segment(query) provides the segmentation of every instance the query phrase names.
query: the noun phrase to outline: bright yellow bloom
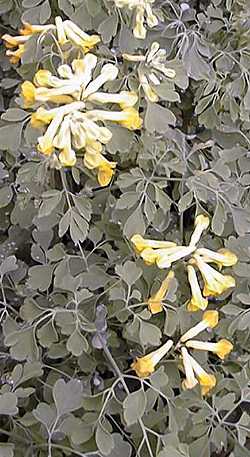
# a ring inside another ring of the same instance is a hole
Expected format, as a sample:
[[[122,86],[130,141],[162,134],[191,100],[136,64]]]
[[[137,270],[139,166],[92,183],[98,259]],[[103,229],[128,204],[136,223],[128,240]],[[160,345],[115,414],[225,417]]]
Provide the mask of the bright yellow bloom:
[[[86,146],[86,152],[84,156],[84,164],[88,169],[92,169],[97,171],[98,181],[101,186],[105,186],[109,184],[112,178],[116,164],[115,162],[111,162],[106,159],[101,153],[99,149],[99,144],[101,143],[96,142],[92,142]]]
[[[97,35],[93,35],[91,36],[84,32],[73,22],[69,20],[67,20],[63,22],[64,31],[66,36],[70,42],[74,44],[75,46],[79,46],[84,52],[87,52],[92,48],[98,43],[100,42],[100,37]]]
[[[146,29],[144,25],[145,21],[147,23],[148,27],[152,28],[156,26],[159,22],[157,16],[153,13],[151,5],[156,1],[154,0],[113,0],[118,8],[122,8],[126,7],[131,10],[135,10],[135,20],[134,18],[135,25],[133,31],[135,37],[139,39],[145,39],[146,35]]]
[[[224,248],[221,249],[216,252],[210,250],[205,248],[201,248],[196,250],[196,254],[202,257],[202,260],[207,263],[215,263],[219,266],[220,270],[223,266],[227,266],[227,267],[235,265],[238,261],[238,259],[236,255],[228,249]]]
[[[187,341],[186,346],[190,348],[205,351],[210,351],[216,353],[218,357],[222,359],[222,360],[232,351],[233,347],[233,346],[228,340],[224,339],[223,339],[216,343],[213,343],[201,341],[191,340]]]
[[[141,253],[144,249],[149,248],[155,249],[166,248],[175,247],[176,243],[168,241],[155,240],[145,239],[139,234],[132,235],[131,242],[137,254]]]
[[[55,24],[39,25],[32,25],[26,22],[20,32],[21,35],[15,36],[5,34],[1,37],[5,42],[7,48],[19,47],[16,51],[7,52],[6,54],[10,56],[13,63],[17,63],[24,51],[25,50],[24,45],[34,34],[44,34],[48,32],[56,33],[58,42],[61,46],[68,42],[76,46],[80,47],[80,49],[86,53],[98,43],[100,42],[100,37],[97,35],[89,35],[81,30],[76,24],[69,20],[63,21],[61,17],[55,17]]]
[[[194,267],[192,265],[188,265],[187,268],[188,274],[188,278],[192,293],[192,297],[187,306],[188,310],[190,311],[194,311],[203,310],[207,308],[208,304],[208,300],[203,297],[201,291],[196,274]]]
[[[166,249],[160,249],[154,252],[159,255],[158,256],[156,260],[157,266],[161,269],[168,268],[172,265],[171,264],[178,260],[179,260],[188,256],[193,252],[194,248],[191,246],[185,247],[187,246],[177,246],[172,248]]]
[[[212,374],[208,374],[197,362],[193,357],[189,355],[190,361],[192,365],[195,374],[198,380],[201,387],[201,389],[202,395],[206,395],[215,387],[216,383],[216,377]]]
[[[28,80],[22,84],[22,93],[25,106],[30,107],[37,103],[47,103],[53,105],[62,105],[47,110],[41,105],[31,117],[31,125],[36,128],[48,128],[38,140],[38,150],[48,156],[57,149],[59,153],[59,160],[63,166],[73,166],[76,161],[76,151],[84,150],[85,154],[84,163],[86,167],[96,172],[100,185],[105,186],[109,183],[113,175],[116,163],[108,161],[102,154],[103,145],[107,144],[112,139],[112,132],[104,125],[106,121],[117,122],[131,130],[140,127],[142,122],[139,116],[138,112],[133,106],[137,101],[138,97],[135,93],[126,91],[116,94],[108,93],[99,91],[106,82],[114,80],[118,74],[118,68],[112,64],[107,64],[102,67],[96,77],[92,76],[98,61],[95,55],[88,53],[81,59],[74,59],[71,65],[65,64],[59,66],[57,70],[58,76],[53,75],[50,71],[43,69],[38,71],[34,78],[34,84]],[[95,104],[105,104],[116,104],[122,109],[118,111],[93,109]],[[72,31],[76,33],[73,26]],[[66,27],[66,36],[68,28]]]
[[[235,287],[235,279],[231,276],[227,275],[223,275],[209,265],[204,262],[200,256],[194,254],[194,258],[197,266],[199,269],[203,278],[204,284],[203,294],[205,297],[210,296],[216,296],[220,295],[227,290],[231,288]]]
[[[171,270],[170,270],[167,275],[166,277],[163,281],[160,287],[157,292],[150,297],[147,301],[148,307],[152,314],[156,314],[162,311],[163,310],[163,306],[162,302],[165,297],[169,287],[171,281],[174,277],[175,276],[173,271]]]
[[[195,229],[191,237],[190,241],[190,245],[195,246],[198,242],[199,241],[204,230],[206,230],[209,226],[210,222],[208,217],[203,215],[198,215],[195,220]]]
[[[194,388],[198,383],[197,378],[196,380],[192,364],[189,353],[185,347],[182,347],[181,349],[183,366],[185,371],[186,379],[182,381],[182,386],[184,390]]]
[[[213,310],[209,311],[205,311],[203,314],[203,317],[201,322],[200,322],[190,329],[181,337],[180,342],[184,343],[185,342],[190,339],[193,338],[204,330],[208,328],[214,328],[218,323],[219,315],[217,311]]]
[[[136,372],[137,376],[144,378],[149,376],[155,371],[155,367],[160,361],[169,351],[173,345],[173,341],[169,340],[162,346],[156,350],[150,353],[143,357],[138,358],[131,364],[131,368]]]
[[[35,87],[32,82],[28,81],[26,81],[22,83],[21,88],[21,94],[24,100],[24,104],[26,108],[31,107],[35,102]]]

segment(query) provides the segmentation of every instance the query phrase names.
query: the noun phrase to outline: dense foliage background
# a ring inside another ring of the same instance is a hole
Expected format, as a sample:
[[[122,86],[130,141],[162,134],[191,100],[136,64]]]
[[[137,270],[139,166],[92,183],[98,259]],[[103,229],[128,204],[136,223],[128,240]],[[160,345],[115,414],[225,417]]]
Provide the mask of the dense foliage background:
[[[47,158],[36,151],[37,131],[27,124],[27,113],[20,98],[20,85],[24,79],[31,80],[38,68],[55,69],[58,65],[58,53],[54,42],[31,38],[20,63],[10,63],[4,44],[1,50],[0,108],[2,113],[0,132],[0,285],[1,289],[0,452],[1,457],[101,456],[116,457],[245,457],[250,455],[249,427],[250,273],[250,76],[250,4],[248,0],[226,0],[177,2],[160,0],[153,5],[159,24],[148,31],[144,41],[133,37],[132,12],[125,8],[117,8],[112,0],[0,0],[1,32],[16,35],[22,21],[37,24],[53,23],[56,15],[71,19],[84,30],[102,36],[97,52],[100,60],[118,65],[119,77],[107,86],[113,91],[133,89],[139,94],[139,109],[144,125],[133,132],[118,125],[109,126],[113,136],[106,149],[110,159],[117,162],[116,171],[110,184],[102,188],[80,159],[73,168],[52,168]],[[138,379],[130,367],[133,357],[152,351],[170,337],[176,342],[183,332],[200,320],[202,313],[189,313],[185,306],[190,294],[182,261],[176,270],[175,286],[168,298],[165,312],[152,316],[144,305],[138,307],[160,283],[166,273],[155,266],[148,266],[134,253],[129,239],[135,233],[146,233],[146,237],[185,243],[189,241],[196,213],[209,214],[212,226],[203,239],[206,246],[215,249],[225,246],[237,254],[239,261],[229,272],[236,278],[236,288],[211,302],[210,307],[220,310],[220,323],[212,332],[215,337],[229,338],[235,349],[224,362],[204,352],[199,360],[216,373],[218,383],[210,396],[202,397],[199,388],[182,391],[178,357],[172,356],[162,362],[150,379]],[[155,40],[166,50],[170,68],[175,70],[175,77],[158,87],[159,102],[149,102],[138,82],[137,64],[122,58],[123,53],[144,54]]]

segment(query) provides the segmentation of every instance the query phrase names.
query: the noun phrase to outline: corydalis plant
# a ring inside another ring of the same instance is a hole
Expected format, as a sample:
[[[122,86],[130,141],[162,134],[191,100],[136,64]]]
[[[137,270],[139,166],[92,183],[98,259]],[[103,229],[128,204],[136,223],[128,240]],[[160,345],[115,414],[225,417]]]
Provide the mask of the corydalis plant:
[[[132,10],[133,14],[133,19],[134,23],[133,32],[134,36],[139,39],[145,39],[147,31],[145,24],[150,28],[155,27],[159,21],[157,16],[153,13],[152,7],[156,0],[113,0],[115,4],[118,8],[129,9],[127,10]]]
[[[84,53],[88,52],[91,49],[98,43],[100,42],[100,37],[97,35],[90,35],[83,31],[73,21],[67,20],[63,21],[61,17],[57,16],[55,19],[55,24],[39,25],[32,25],[28,23],[25,23],[23,28],[20,29],[20,35],[14,36],[5,33],[2,37],[5,45],[8,49],[6,53],[12,63],[18,63],[25,51],[25,45],[32,36],[37,36],[42,37],[49,33],[52,33],[57,43],[63,50],[65,46],[69,45],[74,48],[76,47]]]
[[[207,373],[202,366],[198,364],[198,363],[190,353],[189,350],[192,349],[204,351],[210,351],[216,354],[222,360],[232,351],[233,345],[226,339],[219,340],[218,342],[214,343],[193,340],[193,338],[206,329],[212,329],[218,325],[218,311],[205,311],[201,321],[182,335],[174,350],[180,353],[181,370],[185,373],[185,377],[182,382],[183,389],[193,389],[199,382],[203,396],[204,395],[208,394],[210,390],[214,388],[216,384],[216,377],[212,374]],[[169,340],[158,349],[142,357],[138,357],[132,364],[131,367],[136,373],[141,378],[149,377],[155,370],[157,364],[163,359],[173,346],[173,340]]]
[[[102,89],[105,83],[117,79],[118,69],[114,64],[104,64],[97,77],[93,77],[93,73],[99,60],[93,53],[89,53],[81,59],[74,59],[71,64],[64,64],[58,67],[58,77],[47,70],[39,70],[36,74],[33,82],[25,81],[22,85],[22,95],[25,108],[33,108],[37,110],[31,114],[31,126],[43,130],[43,135],[38,138],[38,151],[50,157],[55,151],[59,151],[59,160],[62,166],[73,166],[76,162],[76,151],[80,156],[84,156],[84,164],[86,168],[96,171],[100,185],[105,186],[110,182],[116,164],[107,160],[103,154],[103,146],[111,140],[113,134],[105,125],[106,121],[118,124],[130,130],[139,129],[143,122],[134,106],[138,98],[135,92],[123,91],[116,93],[110,93]],[[99,108],[104,104],[108,108],[105,110]],[[118,109],[110,109],[115,105]]]
[[[188,246],[178,246],[173,242],[144,239],[141,235],[137,234],[132,237],[131,241],[136,251],[148,265],[156,264],[161,269],[170,268],[176,262],[182,259],[186,259],[188,263],[187,268],[188,278],[192,294],[191,299],[188,304],[188,311],[204,310],[208,305],[208,297],[221,295],[227,290],[235,287],[235,279],[229,275],[224,275],[208,264],[212,263],[216,264],[220,269],[224,266],[234,266],[237,262],[237,256],[232,252],[226,249],[221,249],[217,252],[204,248],[197,248],[197,245],[200,241],[203,231],[209,227],[209,217],[200,215],[195,218],[195,227]],[[201,290],[196,271],[197,269],[203,280],[203,293]]]

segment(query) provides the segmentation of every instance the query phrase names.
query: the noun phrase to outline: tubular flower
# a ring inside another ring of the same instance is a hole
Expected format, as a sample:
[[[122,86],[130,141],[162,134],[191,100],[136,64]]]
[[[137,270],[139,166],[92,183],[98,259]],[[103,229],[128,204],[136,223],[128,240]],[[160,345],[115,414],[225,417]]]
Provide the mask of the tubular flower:
[[[207,373],[197,362],[190,354],[189,358],[193,368],[195,374],[201,387],[201,389],[202,395],[206,395],[215,387],[216,383],[216,377],[212,374]]]
[[[231,288],[235,287],[235,279],[231,276],[222,274],[203,261],[201,257],[195,254],[194,257],[196,264],[200,271],[203,278],[204,284],[203,294],[205,297],[210,296],[216,296],[220,295],[227,290]]]
[[[190,242],[190,246],[195,246],[199,241],[204,230],[206,230],[209,226],[209,218],[206,216],[202,215],[198,215],[195,220],[195,229],[191,237]]]
[[[19,61],[25,50],[25,43],[34,35],[43,35],[50,31],[55,33],[55,37],[60,45],[64,45],[66,43],[70,43],[80,48],[85,54],[100,41],[100,37],[97,35],[89,35],[81,30],[81,28],[69,20],[63,21],[61,17],[59,16],[55,18],[55,24],[41,25],[32,25],[26,22],[20,30],[20,35],[14,36],[4,34],[2,37],[7,48],[18,48],[14,51],[7,51],[5,55],[10,56],[11,63],[16,63]]]
[[[228,266],[226,267],[232,266],[236,264],[238,260],[237,256],[234,253],[227,249],[223,248],[215,252],[205,248],[201,248],[196,250],[196,254],[202,257],[203,261],[207,263],[215,263],[219,266],[220,270],[223,266]]]
[[[187,306],[188,310],[191,311],[198,311],[199,309],[203,310],[207,308],[208,304],[208,300],[203,297],[201,291],[196,274],[194,267],[192,265],[188,265],[187,267],[188,277],[189,282],[192,293],[192,297]]]
[[[186,379],[182,381],[182,386],[184,390],[194,388],[198,383],[197,378],[196,380],[195,376],[190,356],[186,348],[182,347],[181,349],[182,359],[184,369],[186,377]]]
[[[216,343],[213,343],[193,340],[187,341],[186,346],[190,348],[205,351],[209,351],[213,352],[218,355],[217,356],[223,360],[232,350],[233,349],[233,345],[227,340],[223,339]]]
[[[176,76],[176,71],[171,67],[171,63],[168,63],[166,59],[166,50],[160,48],[159,42],[153,42],[149,51],[144,55],[137,55],[123,54],[123,59],[133,62],[139,62],[138,71],[138,78],[142,88],[145,94],[147,99],[151,102],[156,102],[160,99],[154,87],[161,84],[161,82],[168,82],[169,85],[173,80],[173,84]]]
[[[217,311],[213,310],[209,311],[205,311],[203,314],[202,320],[197,324],[186,332],[180,339],[180,342],[183,343],[193,338],[203,331],[208,328],[212,328],[216,327],[218,323],[219,315]]]
[[[130,10],[135,10],[135,14],[134,21],[135,23],[133,31],[135,37],[139,39],[145,39],[147,30],[144,24],[146,23],[150,29],[154,27],[159,23],[157,16],[153,13],[151,5],[156,1],[154,0],[114,0],[115,5],[119,8],[123,8],[126,7]]]
[[[155,371],[155,367],[160,361],[169,351],[173,345],[173,341],[172,340],[168,340],[165,344],[156,350],[150,353],[143,357],[137,358],[131,365],[131,367],[141,379],[149,376]]]
[[[71,65],[64,64],[58,67],[57,75],[53,75],[50,71],[42,69],[36,73],[33,82],[25,81],[22,85],[22,94],[25,107],[31,107],[41,105],[31,117],[31,126],[45,130],[43,135],[38,138],[38,148],[41,153],[48,155],[59,149],[59,161],[64,166],[73,166],[76,161],[76,151],[85,152],[84,163],[87,168],[96,171],[100,185],[104,186],[108,184],[113,176],[116,163],[108,161],[103,155],[103,145],[107,144],[112,138],[112,133],[105,125],[106,121],[118,123],[126,128],[133,130],[140,127],[142,122],[137,111],[134,107],[138,97],[134,92],[124,91],[117,93],[107,93],[102,90],[105,83],[116,79],[118,74],[117,66],[110,64],[104,65],[97,76],[93,79],[92,74],[98,64],[96,55],[88,53],[81,59],[74,59]],[[113,105],[118,105],[118,111],[97,109],[94,108],[104,104]],[[49,104],[50,109],[46,109]]]
[[[140,234],[136,234],[132,236],[131,241],[135,250],[138,254],[142,252],[144,249],[148,248],[157,249],[164,248],[168,248],[176,246],[176,243],[173,242],[156,240],[144,239]]]
[[[159,288],[157,292],[150,297],[147,302],[149,310],[150,310],[152,314],[156,314],[162,311],[163,309],[162,301],[164,298],[169,288],[170,283],[171,281],[174,277],[174,273],[171,269],[163,281],[160,288]]]

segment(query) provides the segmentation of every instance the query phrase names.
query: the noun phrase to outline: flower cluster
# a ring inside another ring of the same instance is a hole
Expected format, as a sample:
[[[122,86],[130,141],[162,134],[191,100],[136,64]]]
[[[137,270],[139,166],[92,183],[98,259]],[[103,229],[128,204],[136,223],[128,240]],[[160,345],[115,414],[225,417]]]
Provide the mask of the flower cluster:
[[[93,53],[88,53],[82,58],[73,60],[71,64],[63,64],[58,67],[58,75],[53,75],[50,71],[42,69],[36,73],[33,82],[25,81],[22,85],[22,95],[25,108],[33,108],[37,109],[31,116],[31,125],[44,131],[42,136],[38,137],[38,150],[45,155],[52,155],[55,150],[59,150],[59,160],[62,166],[73,166],[76,161],[76,150],[84,155],[84,164],[88,169],[96,171],[100,185],[104,186],[108,184],[112,177],[116,163],[108,161],[103,154],[103,146],[111,140],[112,132],[105,126],[105,122],[113,122],[131,130],[141,128],[142,120],[134,107],[138,98],[135,92],[123,91],[116,93],[110,93],[102,90],[104,83],[117,79],[118,69],[114,64],[106,64],[98,68],[99,75],[92,77],[99,61]],[[109,105],[107,110],[99,109],[103,105]],[[111,109],[115,104],[118,109]]]
[[[157,102],[159,99],[159,97],[155,90],[155,86],[159,86],[163,82],[168,81],[172,81],[176,76],[176,71],[168,65],[166,58],[166,50],[160,48],[159,42],[153,42],[150,49],[146,53],[145,55],[139,55],[123,54],[123,58],[128,61],[132,62],[139,63],[137,73],[138,71],[138,79],[147,99],[151,102]]]
[[[155,264],[161,269],[170,268],[175,261],[187,258],[188,262],[187,267],[188,278],[192,295],[191,299],[188,304],[188,311],[204,310],[208,305],[208,297],[220,295],[229,289],[235,287],[235,279],[229,275],[225,275],[210,265],[210,263],[216,264],[220,270],[224,266],[231,266],[237,264],[237,256],[232,252],[226,249],[221,249],[217,252],[204,248],[197,248],[198,243],[204,230],[209,227],[209,217],[202,215],[198,215],[195,221],[195,228],[188,246],[177,246],[176,243],[165,241],[149,240],[145,239],[139,234],[134,235],[131,240],[135,250],[141,257],[147,265]],[[157,297],[159,302],[163,299],[166,293],[166,289],[163,285],[160,289]],[[201,275],[203,282],[203,292],[200,287],[197,272]],[[163,309],[158,306],[158,310],[153,312],[158,312]]]
[[[94,47],[100,41],[100,37],[97,35],[89,35],[83,31],[73,22],[69,20],[63,21],[59,16],[55,18],[55,24],[39,25],[33,25],[26,23],[20,31],[20,35],[16,36],[12,36],[8,34],[4,34],[2,37],[8,50],[5,55],[9,56],[12,63],[18,63],[25,50],[25,43],[34,35],[43,35],[49,32],[55,33],[58,44],[62,46],[68,43],[80,49],[85,53]]]
[[[232,351],[233,346],[227,339],[222,339],[215,343],[206,342],[192,339],[205,330],[215,328],[218,323],[218,312],[214,310],[204,312],[202,319],[200,322],[186,332],[180,339],[175,348],[175,350],[180,351],[181,369],[185,374],[185,378],[182,382],[183,389],[193,389],[199,382],[203,396],[204,395],[208,394],[211,389],[215,387],[216,383],[216,377],[212,374],[205,371],[190,353],[190,349],[213,352],[222,360]],[[143,357],[139,357],[133,362],[131,366],[138,376],[142,378],[150,376],[154,371],[156,366],[160,361],[170,350],[173,346],[173,341],[169,340],[158,349],[150,353]]]
[[[130,10],[135,10],[135,14],[134,21],[135,24],[133,30],[134,36],[139,39],[145,39],[147,31],[145,25],[145,21],[149,28],[153,28],[157,25],[159,21],[157,17],[152,10],[152,4],[154,4],[155,0],[114,0],[115,5],[119,8],[122,8],[126,7]]]

